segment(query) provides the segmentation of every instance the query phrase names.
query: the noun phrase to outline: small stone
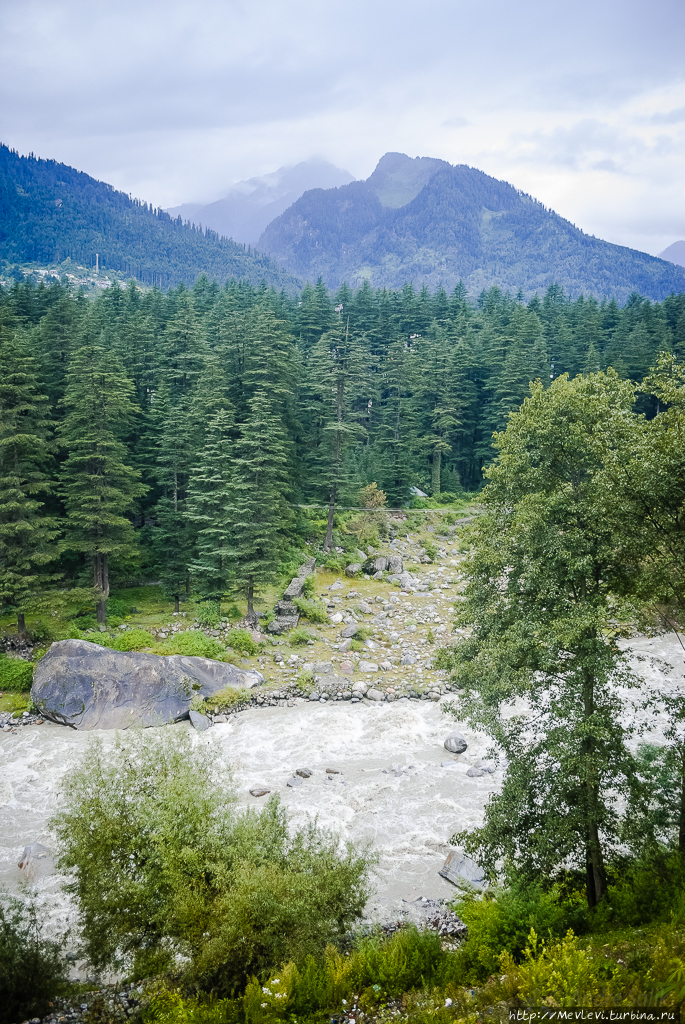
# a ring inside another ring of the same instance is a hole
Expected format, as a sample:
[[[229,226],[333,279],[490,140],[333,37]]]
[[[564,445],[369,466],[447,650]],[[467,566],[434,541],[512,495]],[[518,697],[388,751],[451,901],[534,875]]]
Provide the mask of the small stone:
[[[270,789],[262,786],[256,786],[249,790],[250,794],[255,797],[261,797],[266,795],[270,793]]]
[[[373,610],[372,606],[365,601],[359,601],[358,607],[361,612],[365,614],[372,614]]]
[[[477,778],[481,777],[487,773],[481,768],[474,766],[469,768],[465,775],[471,778]]]
[[[341,612],[336,612],[328,617],[331,624],[336,625],[343,621],[343,616]]]
[[[385,694],[380,690],[372,688],[367,691],[366,695],[367,699],[378,702],[385,700]]]
[[[339,664],[339,669],[341,674],[345,675],[352,674],[354,670],[354,664],[350,661],[344,661]]]
[[[353,622],[348,625],[344,627],[340,634],[342,638],[352,638],[355,634],[360,626],[355,622]]]
[[[296,770],[295,775],[299,776],[304,779],[310,778],[313,773],[311,769],[305,768],[301,768]]]
[[[352,642],[350,638],[348,638],[339,643],[338,649],[341,653],[345,653],[351,649],[351,644]]]
[[[325,773],[333,775],[342,774],[342,771],[338,769],[332,768],[328,768],[324,770],[327,772]]]
[[[378,672],[379,668],[378,664],[374,662],[364,660],[360,660],[359,665],[359,671],[366,673],[373,673]]]
[[[201,732],[205,731],[211,727],[212,723],[210,719],[205,715],[192,709],[189,713],[191,723],[197,732]]]
[[[380,669],[386,672],[392,670],[392,664],[389,660],[385,660],[380,663]]]
[[[302,785],[303,779],[297,775],[292,777],[287,781],[286,785],[291,788],[297,788]]]
[[[403,654],[399,663],[403,666],[411,666],[415,664],[417,659],[413,655],[409,654]]]
[[[346,566],[345,572],[347,576],[352,577],[356,575],[362,569],[361,563],[354,563]]]
[[[462,734],[458,732],[453,732],[444,740],[444,748],[450,752],[456,754],[461,754],[467,749],[468,745]]]

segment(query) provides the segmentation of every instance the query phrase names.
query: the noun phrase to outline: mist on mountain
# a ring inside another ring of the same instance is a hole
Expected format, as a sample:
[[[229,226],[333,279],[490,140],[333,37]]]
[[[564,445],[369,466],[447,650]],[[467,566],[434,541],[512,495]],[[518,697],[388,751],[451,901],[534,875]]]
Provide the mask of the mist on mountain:
[[[670,262],[685,268],[685,240],[679,240],[674,242],[658,254],[659,258]]]
[[[315,157],[292,166],[284,166],[274,172],[235,183],[224,197],[209,204],[187,203],[166,210],[173,217],[181,216],[185,220],[211,228],[221,235],[242,243],[254,245],[268,224],[292,205],[309,189],[330,189],[345,185],[355,180],[350,173],[322,159]]]

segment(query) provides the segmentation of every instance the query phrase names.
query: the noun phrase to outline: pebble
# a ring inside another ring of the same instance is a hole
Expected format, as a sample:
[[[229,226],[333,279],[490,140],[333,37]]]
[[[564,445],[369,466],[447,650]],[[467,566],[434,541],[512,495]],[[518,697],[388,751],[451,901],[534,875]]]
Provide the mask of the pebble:
[[[249,790],[250,794],[255,797],[261,797],[266,795],[270,793],[270,789],[262,786],[256,786]]]

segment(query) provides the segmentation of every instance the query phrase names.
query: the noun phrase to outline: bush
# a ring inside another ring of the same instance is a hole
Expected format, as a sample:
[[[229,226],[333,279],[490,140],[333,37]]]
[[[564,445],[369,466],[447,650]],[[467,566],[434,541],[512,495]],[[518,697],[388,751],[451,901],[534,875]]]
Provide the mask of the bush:
[[[9,657],[5,654],[0,654],[0,692],[6,691],[21,692],[30,690],[33,677],[33,665],[20,658]]]
[[[203,632],[194,630],[182,631],[171,637],[154,645],[153,652],[162,655],[171,655],[175,654],[187,656],[202,657],[214,660],[221,660],[226,652],[222,644],[214,638],[206,636]]]
[[[341,854],[337,836],[324,832],[312,821],[297,829],[290,828],[283,808],[275,797],[260,811],[236,809],[234,792],[226,786],[227,770],[215,745],[195,745],[188,735],[163,733],[126,736],[119,746],[106,751],[98,740],[92,743],[82,761],[65,782],[65,809],[52,821],[59,844],[61,869],[72,873],[67,889],[78,902],[85,951],[97,969],[132,965],[138,978],[165,969],[181,954],[185,960],[185,981],[227,995],[253,975],[270,969],[287,959],[323,953],[326,943],[339,936],[361,912],[368,896],[369,859],[349,847]]]
[[[293,647],[306,645],[311,640],[315,640],[316,636],[303,627],[298,627],[290,631],[288,638],[289,645]]]
[[[426,540],[424,544],[425,551],[429,558],[433,561],[437,558],[438,551],[436,546],[433,542]]]
[[[131,607],[130,603],[118,598],[108,598],[106,603],[107,617],[123,619],[131,613]]]
[[[307,598],[313,598],[315,595],[315,578],[313,573],[304,578],[303,589],[303,596]]]
[[[232,628],[229,633],[226,641],[228,646],[235,651],[251,656],[256,655],[260,650],[259,646],[254,640],[250,632],[246,629],[242,629]]]
[[[293,602],[302,616],[314,623],[323,623],[327,622],[327,612],[323,605],[317,600],[310,600],[304,597],[298,597]]]
[[[197,610],[197,616],[199,624],[204,628],[216,628],[220,625],[221,615],[220,606],[219,602],[212,602],[208,601],[201,603]]]
[[[0,890],[0,1024],[10,1024],[33,1017],[41,1017],[47,1014],[55,997],[66,993],[68,987],[66,967],[62,954],[63,942],[50,941],[42,936],[43,918],[33,898],[12,896],[4,890]]]
[[[155,644],[155,638],[148,631],[141,629],[130,629],[112,638],[105,635],[97,636],[92,639],[93,642],[117,651],[125,652],[134,651],[139,651]]]
[[[226,687],[209,697],[205,698],[204,703],[205,708],[219,708],[220,711],[229,711],[239,705],[251,702],[252,694],[250,690],[242,688]]]

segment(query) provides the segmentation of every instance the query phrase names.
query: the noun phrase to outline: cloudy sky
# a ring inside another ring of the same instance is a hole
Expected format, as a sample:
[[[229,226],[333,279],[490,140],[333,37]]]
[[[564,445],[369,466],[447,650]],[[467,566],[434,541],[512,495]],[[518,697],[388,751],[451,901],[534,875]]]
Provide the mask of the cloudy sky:
[[[592,234],[653,253],[685,235],[685,2],[679,0],[345,0],[130,0],[2,0],[0,7],[0,140],[20,150],[63,161],[162,207],[220,197],[232,182],[319,154],[359,177],[367,177],[383,153],[391,150],[469,164],[523,188]]]

